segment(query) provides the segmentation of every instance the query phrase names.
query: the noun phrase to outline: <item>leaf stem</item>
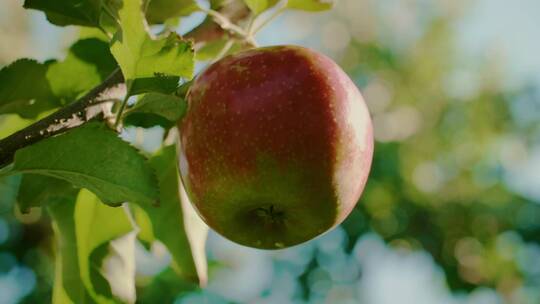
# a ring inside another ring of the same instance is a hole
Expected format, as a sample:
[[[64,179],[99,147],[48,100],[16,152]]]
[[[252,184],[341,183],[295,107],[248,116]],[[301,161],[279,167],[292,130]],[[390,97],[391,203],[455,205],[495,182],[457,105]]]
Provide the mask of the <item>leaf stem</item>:
[[[131,83],[132,82],[128,81],[126,83],[127,88],[126,93],[118,111],[116,115],[114,126],[117,131],[120,124],[124,111],[130,96],[131,96]]]
[[[122,207],[129,221],[133,228],[133,232],[134,230],[137,234],[140,232],[140,228],[137,223],[134,216],[129,204],[130,203],[124,203],[123,202]]]

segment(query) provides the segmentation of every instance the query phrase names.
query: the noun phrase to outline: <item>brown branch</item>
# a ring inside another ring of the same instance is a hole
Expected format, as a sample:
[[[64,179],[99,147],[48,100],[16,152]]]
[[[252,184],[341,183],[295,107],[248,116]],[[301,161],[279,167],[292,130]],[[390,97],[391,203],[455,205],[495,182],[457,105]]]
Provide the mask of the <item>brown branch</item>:
[[[228,25],[223,24],[222,20],[217,19],[211,16],[207,16],[207,18],[198,26],[184,36],[183,38],[192,39],[196,42],[195,47],[197,48],[201,45],[207,42],[220,39],[229,36],[235,36],[235,34],[225,29]],[[235,24],[246,19],[251,15],[249,10],[242,1],[230,1],[216,10],[222,15],[228,18],[229,21]]]
[[[77,127],[89,121],[103,116],[103,109],[99,108],[102,103],[109,101],[114,98],[121,98],[125,91],[124,79],[119,69],[116,69],[105,81],[93,89],[77,101],[63,108],[19,131],[1,140],[0,141],[0,168],[12,162],[15,152],[20,149],[35,143],[43,139],[65,132],[70,129]]]
[[[102,104],[109,101],[122,98],[125,93],[125,86],[123,77],[120,69],[116,69],[104,82],[94,88],[80,99],[23,129],[5,138],[0,140],[0,168],[3,168],[12,162],[16,151],[20,149],[38,142],[46,138],[63,133],[71,129],[82,125],[90,120],[101,119],[105,116],[108,107],[103,107]],[[184,38],[191,39],[195,42],[196,50],[206,43],[224,37],[228,37],[228,32],[221,27],[214,18],[209,16],[200,25],[184,36]],[[217,9],[222,15],[227,17],[232,22],[237,23],[249,16],[249,11],[242,1],[236,0],[229,1],[221,7]]]

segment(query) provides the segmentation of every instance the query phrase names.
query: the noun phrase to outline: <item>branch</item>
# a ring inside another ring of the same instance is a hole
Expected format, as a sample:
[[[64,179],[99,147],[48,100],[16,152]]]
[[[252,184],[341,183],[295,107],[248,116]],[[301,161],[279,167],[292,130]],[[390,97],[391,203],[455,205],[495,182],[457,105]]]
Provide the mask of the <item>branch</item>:
[[[242,1],[228,1],[228,3],[216,10],[220,13],[219,17],[208,15],[206,19],[198,26],[184,36],[184,38],[195,40],[195,49],[200,48],[204,43],[215,40],[218,40],[224,37],[234,37],[236,34],[228,29],[230,24],[236,24],[241,21],[246,19],[251,15],[249,10]],[[228,22],[224,22],[221,17],[228,18]]]
[[[0,169],[11,163],[17,150],[33,144],[52,136],[63,133],[71,129],[82,125],[89,121],[106,118],[109,114],[110,107],[105,106],[107,102],[120,99],[126,94],[124,80],[120,69],[116,69],[105,81],[93,89],[81,98],[65,107],[21,130],[5,138],[0,140]],[[208,16],[200,25],[183,37],[195,41],[195,49],[198,49],[207,42],[228,37],[228,31],[222,28],[213,16]],[[231,22],[236,23],[250,16],[249,9],[240,1],[230,1],[218,10],[221,15],[227,17]]]
[[[103,103],[122,97],[125,92],[125,87],[122,73],[117,68],[105,81],[93,89],[77,101],[65,107],[21,130],[1,140],[0,141],[0,168],[12,162],[14,155],[17,150],[37,142],[41,140],[67,131],[97,118],[103,117],[104,113]]]

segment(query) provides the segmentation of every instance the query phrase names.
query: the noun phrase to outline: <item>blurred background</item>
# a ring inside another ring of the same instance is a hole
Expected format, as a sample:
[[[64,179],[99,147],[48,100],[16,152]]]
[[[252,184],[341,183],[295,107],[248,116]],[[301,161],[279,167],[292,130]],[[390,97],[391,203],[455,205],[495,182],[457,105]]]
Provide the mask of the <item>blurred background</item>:
[[[265,303],[468,304],[539,304],[540,297],[540,2],[536,0],[340,0],[333,11],[322,13],[286,12],[256,36],[260,45],[297,44],[312,47],[334,58],[361,88],[373,118],[376,143],[374,164],[366,189],[357,207],[341,226],[311,242],[285,250],[268,252],[241,247],[211,233],[207,244],[210,272],[209,286],[201,290],[184,290],[163,278],[160,295],[168,294],[175,303]],[[0,303],[46,303],[51,296],[53,263],[50,226],[41,210],[34,208],[30,214],[22,215],[16,208],[9,180],[0,181]],[[23,56],[38,59],[63,58],[68,47],[77,37],[76,29],[56,27],[48,23],[42,13],[22,10],[22,0],[0,0],[0,67]],[[155,244],[150,252],[140,246],[137,256],[138,272],[142,277],[158,273],[168,265],[170,258],[163,246]],[[164,131],[154,127],[137,144],[148,151],[154,150]],[[15,116],[4,115],[0,138],[29,123]],[[182,22],[179,31],[186,32],[205,16],[197,13]],[[132,140],[138,130],[130,129],[124,136]]]

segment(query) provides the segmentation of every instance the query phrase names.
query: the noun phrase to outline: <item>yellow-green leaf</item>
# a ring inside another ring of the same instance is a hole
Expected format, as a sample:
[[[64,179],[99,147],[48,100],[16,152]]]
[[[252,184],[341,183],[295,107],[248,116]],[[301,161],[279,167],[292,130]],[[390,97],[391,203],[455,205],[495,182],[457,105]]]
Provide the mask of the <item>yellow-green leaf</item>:
[[[331,9],[334,5],[336,1],[337,0],[288,0],[286,7],[290,9],[293,9],[309,11],[322,11]]]
[[[123,6],[118,11],[120,22],[120,29],[114,36],[111,47],[111,51],[119,64],[129,87],[137,80],[143,80],[160,76],[177,76],[187,78],[193,77],[194,63],[194,51],[190,42],[182,40],[176,33],[170,33],[167,37],[155,39],[148,34],[146,22],[141,7],[141,0],[125,0]]]

